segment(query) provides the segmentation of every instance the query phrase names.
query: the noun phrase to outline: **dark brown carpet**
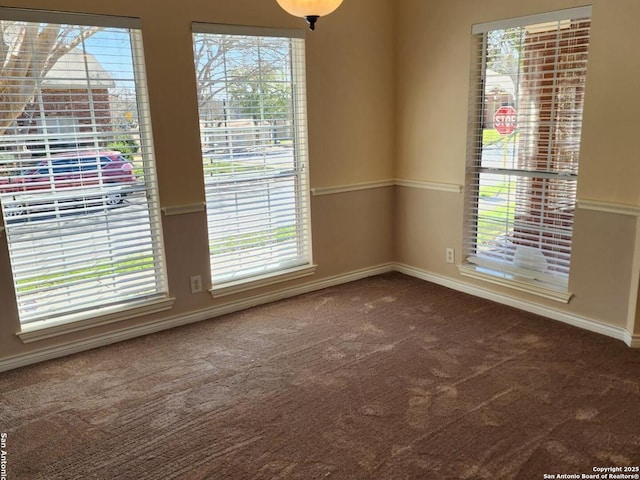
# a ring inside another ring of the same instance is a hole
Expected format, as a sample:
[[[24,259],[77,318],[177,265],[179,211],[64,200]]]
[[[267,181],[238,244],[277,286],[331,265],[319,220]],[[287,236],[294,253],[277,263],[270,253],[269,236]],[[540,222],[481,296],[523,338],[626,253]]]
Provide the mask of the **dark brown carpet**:
[[[214,320],[172,330],[53,361],[0,374],[0,432],[7,432],[8,479],[361,479],[542,479],[544,474],[591,474],[594,466],[640,466],[640,352],[628,349],[623,343],[398,274],[389,274],[332,288]]]

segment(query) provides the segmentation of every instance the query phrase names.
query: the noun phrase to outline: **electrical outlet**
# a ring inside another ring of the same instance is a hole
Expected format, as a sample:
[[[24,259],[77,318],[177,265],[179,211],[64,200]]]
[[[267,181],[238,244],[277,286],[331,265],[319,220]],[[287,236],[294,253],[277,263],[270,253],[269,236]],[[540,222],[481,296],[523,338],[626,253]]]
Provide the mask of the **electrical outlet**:
[[[446,248],[446,262],[451,264],[455,263],[455,249],[453,248]]]
[[[190,276],[191,294],[201,293],[202,291],[202,282],[201,275]]]

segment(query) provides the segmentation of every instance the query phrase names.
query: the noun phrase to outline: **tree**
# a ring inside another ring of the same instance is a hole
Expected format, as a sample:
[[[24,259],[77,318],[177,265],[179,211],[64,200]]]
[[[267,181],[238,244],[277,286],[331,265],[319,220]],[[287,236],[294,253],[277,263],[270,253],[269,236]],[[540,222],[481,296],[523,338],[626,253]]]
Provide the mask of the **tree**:
[[[228,109],[230,103],[240,98],[242,89],[248,92],[247,86],[266,76],[275,78],[278,72],[286,71],[286,63],[290,50],[284,47],[281,39],[275,39],[247,36],[196,34],[194,41],[194,49],[200,116],[213,123],[228,120],[230,115]]]
[[[38,84],[64,55],[75,49],[88,47],[84,42],[105,28],[99,27],[11,21],[0,21],[0,135],[19,132],[18,125],[29,124],[23,120],[41,111],[36,93]],[[202,116],[220,121],[228,119],[226,107],[231,101],[231,91],[237,83],[246,85],[259,74],[269,75],[284,71],[289,52],[281,40],[264,37],[225,35],[201,35],[195,36],[194,49],[197,76],[198,100]],[[117,86],[110,93],[111,98],[124,99],[129,94]],[[229,72],[233,73],[233,80],[229,82]]]
[[[26,106],[33,100],[38,80],[44,77],[60,58],[100,30],[102,27],[90,27],[50,24],[43,24],[7,21],[0,21],[0,104],[4,106],[0,110],[0,135],[4,134],[24,112]]]
[[[266,121],[272,124],[283,120],[287,120],[291,109],[291,92],[290,85],[281,79],[277,73],[262,74],[257,78],[245,73],[239,72],[236,76],[241,79],[229,87],[230,93],[234,108],[245,117],[251,118],[256,122]]]
[[[519,84],[522,71],[522,56],[524,41],[525,30],[522,28],[512,28],[508,29],[493,30],[488,33],[487,44],[487,68],[496,72],[509,76],[513,82],[514,88],[518,89]]]

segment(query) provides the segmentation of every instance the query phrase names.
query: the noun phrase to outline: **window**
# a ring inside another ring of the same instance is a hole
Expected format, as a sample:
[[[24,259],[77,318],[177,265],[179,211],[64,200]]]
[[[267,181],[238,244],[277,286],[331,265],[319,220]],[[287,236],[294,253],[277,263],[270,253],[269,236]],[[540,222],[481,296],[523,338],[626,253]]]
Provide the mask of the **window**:
[[[472,109],[476,118],[471,134],[471,145],[468,165],[467,260],[476,272],[484,272],[510,281],[523,282],[558,291],[567,291],[580,152],[581,129],[590,27],[590,6],[501,22],[473,26],[479,50],[478,79],[474,86]]]
[[[308,195],[304,63],[304,41],[288,32],[272,32],[268,30],[195,24],[193,38],[199,105],[199,112],[209,238],[211,271],[214,290],[277,275],[308,274],[311,267]]]
[[[0,11],[0,31],[5,45],[0,72],[0,198],[22,331],[113,315],[119,312],[166,302],[166,284],[142,55],[139,22],[131,19],[80,16],[6,9]]]

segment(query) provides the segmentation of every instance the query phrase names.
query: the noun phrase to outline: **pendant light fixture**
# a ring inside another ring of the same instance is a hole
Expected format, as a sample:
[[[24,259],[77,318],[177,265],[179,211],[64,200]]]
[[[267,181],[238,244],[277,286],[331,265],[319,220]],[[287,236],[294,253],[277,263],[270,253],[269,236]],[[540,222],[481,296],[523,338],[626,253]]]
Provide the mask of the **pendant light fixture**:
[[[305,19],[309,25],[310,30],[315,30],[315,24],[319,17],[327,15],[336,10],[341,4],[343,0],[277,0],[277,3],[288,13],[294,16],[305,18]]]

